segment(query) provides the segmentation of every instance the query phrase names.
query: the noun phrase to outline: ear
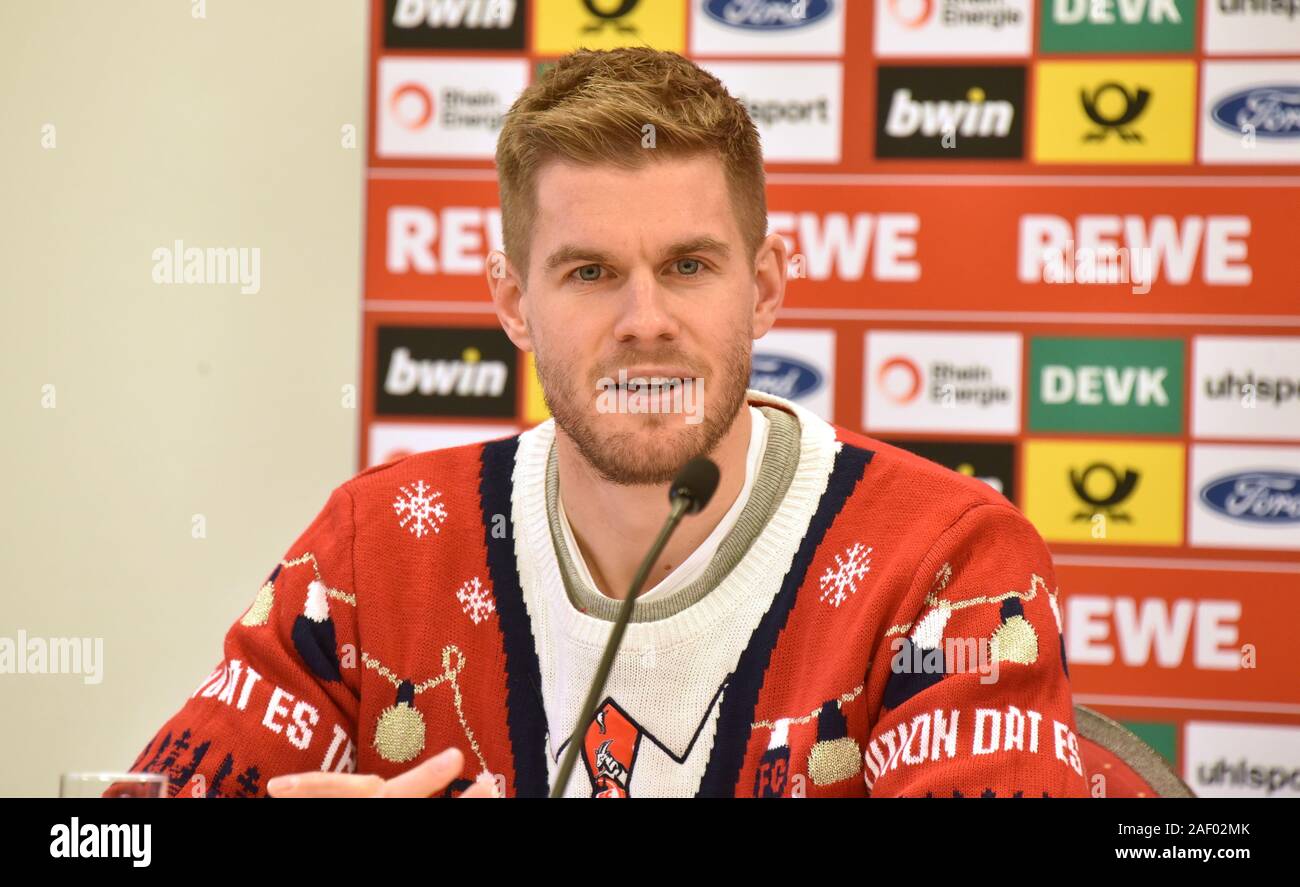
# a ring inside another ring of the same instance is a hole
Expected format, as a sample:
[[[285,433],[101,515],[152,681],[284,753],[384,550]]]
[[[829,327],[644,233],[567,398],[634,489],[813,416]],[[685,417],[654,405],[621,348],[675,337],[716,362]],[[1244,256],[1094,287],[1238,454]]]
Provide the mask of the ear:
[[[765,238],[755,256],[755,279],[756,297],[753,328],[755,339],[761,338],[771,329],[784,298],[787,277],[788,247],[783,237],[778,234],[770,234]]]
[[[522,302],[527,294],[517,272],[503,251],[493,249],[486,258],[486,278],[489,290],[499,322],[510,340],[522,351],[531,352],[533,349],[524,316]]]

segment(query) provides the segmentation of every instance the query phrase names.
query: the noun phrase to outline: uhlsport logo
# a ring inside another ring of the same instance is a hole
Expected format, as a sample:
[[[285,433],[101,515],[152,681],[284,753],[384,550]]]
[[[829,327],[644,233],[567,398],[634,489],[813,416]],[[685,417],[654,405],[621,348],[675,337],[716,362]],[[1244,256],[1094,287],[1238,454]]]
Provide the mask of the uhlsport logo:
[[[1181,545],[1183,532],[1184,450],[1181,443],[1030,439],[1024,447],[1024,511],[1047,541],[1119,544]]]
[[[1023,156],[1023,116],[1025,89],[1025,68],[1016,66],[990,67],[947,66],[939,67],[881,67],[877,75],[877,98],[876,156],[882,158],[1019,158]]]
[[[746,109],[758,129],[762,142],[764,159],[769,162],[839,162],[841,155],[842,65],[831,62],[769,62],[708,62],[701,65],[720,79],[727,89]]]
[[[517,350],[500,329],[454,328],[426,328],[393,326],[378,328],[376,354],[379,361],[375,373],[375,410],[377,415],[454,416],[459,417],[513,417],[516,413]]]
[[[1066,52],[1113,53],[1189,52],[1193,50],[1197,0],[1045,0],[1040,30],[1040,48],[1043,53]]]
[[[1192,434],[1199,438],[1300,440],[1300,337],[1260,336],[1197,336],[1192,343],[1194,371],[1192,405]]]
[[[1031,340],[1029,427],[1030,431],[1093,431],[1178,435],[1183,429],[1183,341],[1178,339],[1101,338],[1095,339],[1037,337]]]
[[[1245,55],[1294,54],[1300,46],[1300,0],[1207,0],[1203,34],[1204,52],[1209,55],[1222,54]]]
[[[1184,779],[1199,797],[1300,797],[1300,729],[1294,726],[1190,721],[1185,725],[1184,744]]]
[[[384,44],[386,48],[414,49],[525,50],[526,0],[385,0]]]
[[[894,57],[1027,56],[1030,51],[1032,10],[1030,0],[879,0],[875,5],[875,52],[878,57]]]
[[[540,55],[559,56],[579,48],[610,49],[632,44],[653,46],[657,49],[684,52],[686,6],[679,0],[537,0],[534,6],[534,51]]]
[[[1196,64],[1184,61],[1124,62],[1039,62],[1037,72],[1034,156],[1040,162],[1154,163],[1191,163],[1193,150],[1195,78]]]

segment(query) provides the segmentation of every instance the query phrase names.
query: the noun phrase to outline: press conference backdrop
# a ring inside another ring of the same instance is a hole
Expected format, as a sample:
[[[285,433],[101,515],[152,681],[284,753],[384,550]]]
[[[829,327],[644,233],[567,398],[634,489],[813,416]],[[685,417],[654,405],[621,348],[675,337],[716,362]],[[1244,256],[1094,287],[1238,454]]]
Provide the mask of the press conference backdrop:
[[[1295,0],[540,0],[529,2],[372,0],[363,303],[361,468],[425,449],[508,434],[548,418],[532,364],[497,328],[483,282],[485,254],[502,243],[492,160],[502,112],[557,57],[573,49],[643,44],[684,53],[718,76],[758,123],[768,167],[770,228],[786,237],[794,254],[786,303],[776,329],[755,344],[752,384],[989,483],[1025,512],[1055,553],[1069,671],[1077,700],[1122,721],[1167,757],[1200,795],[1300,796],[1300,669],[1294,643],[1300,610],[1300,9]]]

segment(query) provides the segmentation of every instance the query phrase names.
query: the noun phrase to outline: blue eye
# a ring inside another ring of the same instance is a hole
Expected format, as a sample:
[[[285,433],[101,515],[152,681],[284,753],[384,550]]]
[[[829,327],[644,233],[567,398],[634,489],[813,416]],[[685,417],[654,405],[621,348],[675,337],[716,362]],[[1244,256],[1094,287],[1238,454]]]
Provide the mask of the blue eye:
[[[676,262],[679,272],[687,276],[693,276],[703,269],[700,260],[689,258],[681,259]]]
[[[600,279],[601,267],[593,264],[580,267],[574,272],[581,281],[588,282],[594,282]]]

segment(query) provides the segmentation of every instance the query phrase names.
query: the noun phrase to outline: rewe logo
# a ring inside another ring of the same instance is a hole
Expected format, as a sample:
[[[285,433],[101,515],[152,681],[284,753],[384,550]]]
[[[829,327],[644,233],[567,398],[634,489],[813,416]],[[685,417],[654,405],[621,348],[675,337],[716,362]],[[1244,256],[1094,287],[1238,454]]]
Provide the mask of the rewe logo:
[[[480,275],[484,272],[487,251],[503,248],[500,210],[495,208],[465,207],[446,207],[436,212],[428,207],[395,205],[388,208],[386,220],[386,268],[389,273]]]
[[[1042,368],[1041,395],[1043,402],[1050,404],[1076,403],[1086,405],[1112,405],[1165,406],[1169,404],[1169,398],[1164,386],[1168,373],[1167,367],[1137,367],[1048,365]]]
[[[1246,239],[1251,233],[1251,217],[1238,215],[1183,216],[1156,215],[1148,219],[1138,215],[1080,215],[1073,221],[1056,215],[1026,214],[1021,217],[1019,229],[1019,279],[1026,283],[1041,281],[1047,276],[1056,277],[1061,260],[1071,242],[1092,251],[1112,251],[1121,246],[1137,256],[1149,249],[1153,278],[1175,285],[1185,285],[1192,281],[1199,256],[1200,278],[1207,285],[1245,286],[1251,283],[1252,269],[1245,261],[1248,247]],[[1106,279],[1075,282],[1108,283]]]
[[[1052,7],[1053,20],[1062,24],[1075,24],[1085,21],[1095,24],[1137,24],[1145,21],[1153,23],[1182,23],[1182,17],[1172,0],[1053,0]]]
[[[56,858],[131,858],[133,867],[149,867],[151,860],[151,825],[146,823],[129,825],[80,823],[78,817],[72,817],[68,825],[58,824],[51,827],[50,834],[53,839],[50,845],[50,856]]]
[[[804,258],[801,274],[812,280],[836,279],[846,281],[858,281],[868,275],[876,281],[915,281],[921,277],[921,265],[916,259],[920,217],[913,213],[857,213],[773,212],[769,214],[769,232],[783,235],[792,253]]]
[[[384,385],[385,393],[402,397],[417,392],[422,396],[499,397],[504,392],[509,373],[507,365],[501,361],[483,361],[477,349],[467,347],[459,360],[414,360],[408,348],[400,347],[393,350]]]
[[[983,90],[973,86],[967,93],[964,101],[917,101],[909,89],[898,89],[894,91],[885,127],[885,133],[894,138],[907,138],[918,134],[934,138],[953,133],[965,137],[1006,137],[1011,131],[1015,116],[1015,107],[1010,101],[1000,100],[988,101]]]
[[[1191,640],[1191,664],[1195,669],[1235,671],[1241,669],[1241,653],[1238,647],[1238,626],[1243,608],[1238,600],[1203,600],[1115,597],[1074,593],[1065,598],[1065,633],[1069,665],[1112,665],[1118,654],[1121,664],[1139,668],[1153,663],[1162,668],[1178,668],[1187,660],[1188,644]]]

